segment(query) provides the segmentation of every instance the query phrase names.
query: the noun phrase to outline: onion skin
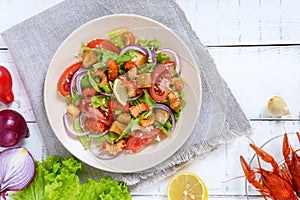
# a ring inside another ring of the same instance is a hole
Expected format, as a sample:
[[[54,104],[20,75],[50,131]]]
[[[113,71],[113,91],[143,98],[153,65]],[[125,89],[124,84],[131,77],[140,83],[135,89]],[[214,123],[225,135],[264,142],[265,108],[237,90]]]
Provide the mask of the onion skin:
[[[21,114],[16,111],[7,109],[5,110],[0,111],[0,146],[3,147],[12,147],[23,141],[24,139],[29,137],[29,130],[25,120]]]
[[[22,147],[16,148],[10,148],[0,152],[0,161],[1,159],[0,166],[0,197],[3,197],[5,200],[5,193],[8,191],[18,191],[23,189],[27,187],[33,180],[35,176],[36,170],[34,159],[30,153],[26,148]]]

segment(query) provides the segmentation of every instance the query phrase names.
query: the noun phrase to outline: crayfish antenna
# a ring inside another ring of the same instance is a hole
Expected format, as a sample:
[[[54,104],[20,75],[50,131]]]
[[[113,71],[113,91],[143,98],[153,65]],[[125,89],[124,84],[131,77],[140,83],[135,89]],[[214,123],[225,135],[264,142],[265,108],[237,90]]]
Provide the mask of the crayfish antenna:
[[[254,142],[251,138],[250,136],[246,136],[250,141],[253,145],[254,143]]]
[[[238,176],[225,181],[222,181],[222,183],[226,183],[240,178],[244,178],[246,176],[244,175],[240,175],[242,176]]]

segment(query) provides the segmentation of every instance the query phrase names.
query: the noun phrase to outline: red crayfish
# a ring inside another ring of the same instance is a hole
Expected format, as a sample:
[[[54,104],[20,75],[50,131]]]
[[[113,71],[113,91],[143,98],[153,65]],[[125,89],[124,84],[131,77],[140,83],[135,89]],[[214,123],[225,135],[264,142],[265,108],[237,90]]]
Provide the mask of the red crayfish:
[[[285,161],[281,168],[270,154],[258,147],[251,143],[250,146],[256,153],[258,158],[258,169],[251,169],[250,165],[246,161],[241,155],[240,160],[242,168],[249,183],[256,187],[257,189],[265,199],[284,200],[297,200],[297,194],[299,198],[300,196],[299,190],[300,186],[300,158],[297,154],[295,150],[293,150],[288,141],[287,134],[284,134],[284,138],[283,143],[282,150]],[[269,171],[261,167],[260,159],[266,162],[271,164],[273,170]],[[297,134],[300,143],[300,135],[298,132]]]
[[[297,152],[299,149],[296,151],[292,148],[288,141],[288,137],[286,133],[285,132],[283,143],[282,150],[284,157],[285,160],[284,167],[286,167],[288,172],[290,173],[291,177],[292,184],[294,189],[298,196],[299,198],[300,196],[300,157],[297,153]],[[297,136],[300,144],[300,135],[297,131]]]

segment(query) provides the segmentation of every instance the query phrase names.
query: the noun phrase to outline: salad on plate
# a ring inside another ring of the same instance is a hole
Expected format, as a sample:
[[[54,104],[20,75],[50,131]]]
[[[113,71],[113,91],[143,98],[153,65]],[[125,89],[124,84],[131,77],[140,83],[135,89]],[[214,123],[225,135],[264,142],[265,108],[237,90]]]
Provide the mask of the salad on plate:
[[[112,159],[124,152],[131,154],[139,153],[149,146],[171,136],[175,128],[181,112],[185,105],[183,88],[185,84],[181,76],[180,59],[176,52],[168,48],[160,48],[159,40],[153,39],[147,39],[137,38],[133,33],[125,28],[119,28],[108,33],[108,39],[97,38],[82,44],[80,50],[76,56],[78,60],[63,71],[58,79],[57,86],[59,94],[66,98],[67,110],[63,117],[64,126],[68,134],[77,138],[85,148],[90,150],[94,155],[101,159]]]

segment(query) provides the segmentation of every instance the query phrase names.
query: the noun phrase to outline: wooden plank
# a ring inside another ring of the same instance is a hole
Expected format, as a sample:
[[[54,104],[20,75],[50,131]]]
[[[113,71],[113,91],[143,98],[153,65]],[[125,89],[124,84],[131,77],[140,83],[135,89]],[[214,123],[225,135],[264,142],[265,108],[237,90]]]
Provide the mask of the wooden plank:
[[[281,0],[254,0],[252,1],[246,0],[226,1],[214,0],[175,0],[186,14],[186,16],[202,42],[206,45],[211,46],[230,45],[234,44],[238,45],[253,44],[289,44],[300,43],[299,35],[300,31],[300,16],[298,10],[300,2],[296,0],[283,1]],[[10,20],[2,20],[0,23],[0,32],[1,32],[14,25],[54,5],[63,0],[47,0],[43,1],[33,0],[22,1],[18,0],[11,0],[9,1],[1,1],[0,8],[2,16]],[[2,39],[0,39],[0,47],[4,47],[5,45]]]
[[[300,46],[263,46],[261,47],[235,47],[213,48],[207,48],[214,59],[220,73],[226,82],[249,119],[265,118],[269,118],[270,114],[266,110],[268,101],[272,96],[277,95],[281,96],[287,103],[292,113],[292,115],[286,118],[299,119],[300,105],[299,107],[300,91],[300,80],[298,76],[300,73],[300,60],[299,56],[300,52]]]
[[[284,1],[280,0],[251,0],[253,1],[245,0],[228,1],[212,0],[191,0],[187,1],[175,0],[177,2],[186,14],[187,18],[203,43],[207,45],[245,44],[255,44],[300,43],[299,35],[300,29],[299,1],[295,0]]]

